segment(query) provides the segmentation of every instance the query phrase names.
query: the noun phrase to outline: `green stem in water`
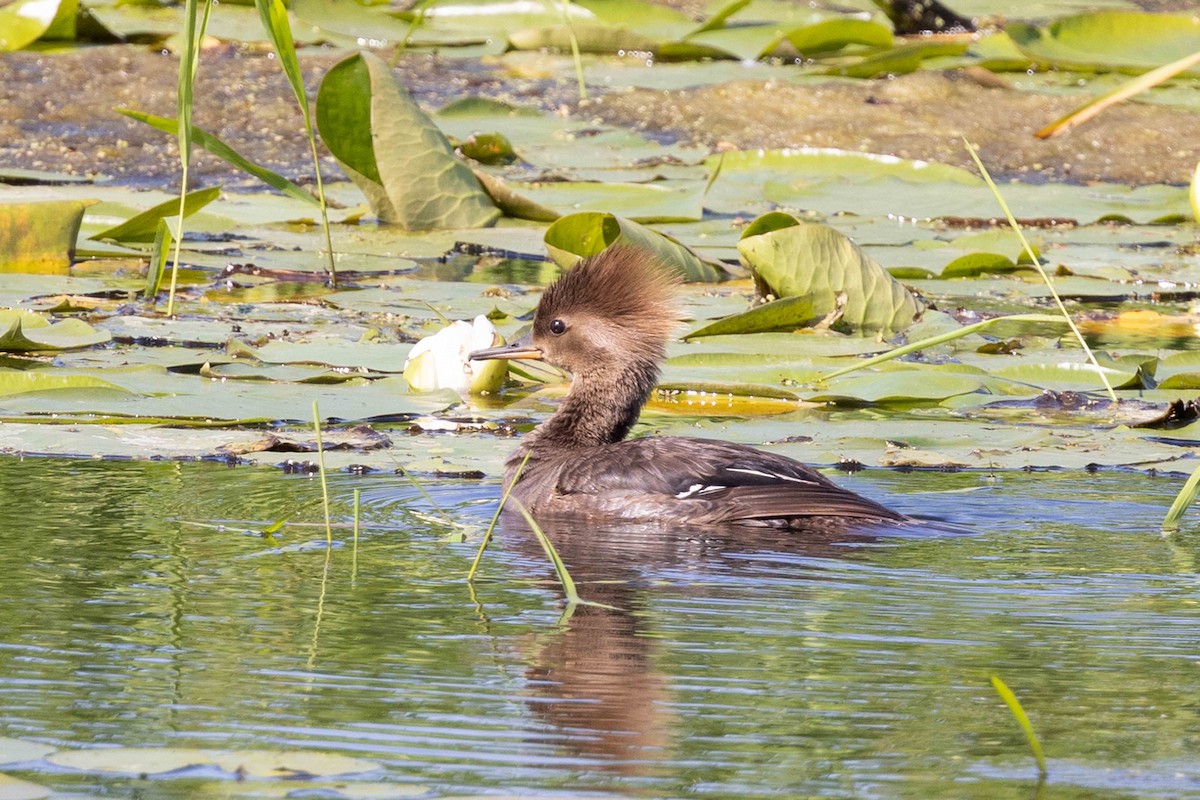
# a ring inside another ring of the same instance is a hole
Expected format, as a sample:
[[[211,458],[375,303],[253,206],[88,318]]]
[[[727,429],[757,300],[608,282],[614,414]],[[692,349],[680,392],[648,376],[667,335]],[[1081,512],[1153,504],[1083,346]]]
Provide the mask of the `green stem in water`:
[[[1023,731],[1028,741],[1038,767],[1040,779],[1044,779],[1048,774],[1044,755],[1041,745],[1029,719],[1017,697],[998,676],[991,676],[990,680],[993,687],[1005,703]]]
[[[1087,343],[1065,307],[1049,276],[1045,271],[1038,256],[1028,242],[1015,218],[972,144],[964,138],[966,148],[980,171],[983,178],[997,200],[1010,226],[1016,233],[1029,259],[1039,273],[1049,290],[1060,312],[1094,368],[1112,402],[1119,402],[1107,377]]]
[[[313,406],[313,418],[317,449],[319,475],[322,491],[325,527],[327,539],[327,547],[332,548],[332,539],[330,505],[324,461],[324,455],[319,414],[318,403],[314,399]]]

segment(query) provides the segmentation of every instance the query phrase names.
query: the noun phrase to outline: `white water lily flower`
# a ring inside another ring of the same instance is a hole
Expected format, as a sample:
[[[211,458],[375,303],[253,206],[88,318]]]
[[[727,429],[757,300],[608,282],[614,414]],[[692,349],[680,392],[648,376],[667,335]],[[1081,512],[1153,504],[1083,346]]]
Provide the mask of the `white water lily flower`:
[[[485,393],[497,390],[507,374],[507,362],[503,360],[468,361],[469,352],[502,344],[503,340],[490,320],[480,314],[472,322],[456,321],[432,335],[422,339],[411,349],[402,374],[414,390],[423,391],[450,388],[465,396],[470,393]]]

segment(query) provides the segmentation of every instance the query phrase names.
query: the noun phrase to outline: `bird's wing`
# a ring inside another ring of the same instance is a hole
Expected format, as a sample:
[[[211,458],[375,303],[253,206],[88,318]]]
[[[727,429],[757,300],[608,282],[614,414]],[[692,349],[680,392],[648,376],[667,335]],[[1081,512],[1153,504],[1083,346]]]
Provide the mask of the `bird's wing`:
[[[904,519],[899,514],[843,488],[808,467],[792,459],[731,442],[672,437],[652,437],[608,445],[591,462],[573,465],[559,474],[556,489],[561,494],[601,494],[622,492],[671,496],[680,501],[702,503],[723,521],[789,519],[812,517],[850,517],[880,519]]]

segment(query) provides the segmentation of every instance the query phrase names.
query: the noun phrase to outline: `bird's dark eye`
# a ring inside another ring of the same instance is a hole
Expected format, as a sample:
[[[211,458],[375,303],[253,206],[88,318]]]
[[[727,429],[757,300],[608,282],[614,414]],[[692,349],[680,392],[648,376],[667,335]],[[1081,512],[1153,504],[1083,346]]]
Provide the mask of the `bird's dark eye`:
[[[554,319],[549,325],[549,331],[555,335],[561,335],[565,333],[568,326],[562,319]]]

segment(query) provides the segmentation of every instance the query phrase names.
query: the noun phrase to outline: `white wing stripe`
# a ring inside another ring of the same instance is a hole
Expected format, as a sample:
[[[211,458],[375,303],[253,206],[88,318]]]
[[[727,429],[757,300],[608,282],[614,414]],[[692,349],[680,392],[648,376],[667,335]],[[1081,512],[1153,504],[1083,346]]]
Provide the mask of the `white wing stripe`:
[[[807,484],[811,484],[816,483],[811,480],[769,472],[747,468],[743,468],[729,467],[727,471],[759,476],[771,479],[781,480]]]

